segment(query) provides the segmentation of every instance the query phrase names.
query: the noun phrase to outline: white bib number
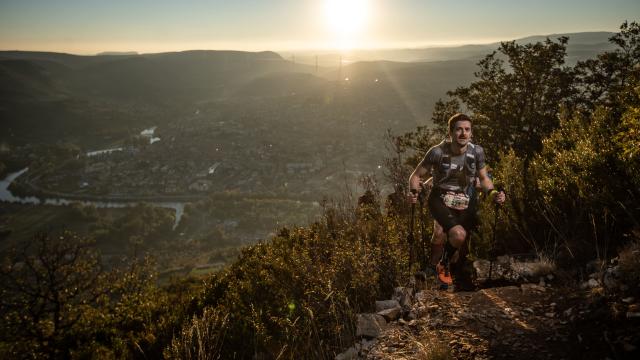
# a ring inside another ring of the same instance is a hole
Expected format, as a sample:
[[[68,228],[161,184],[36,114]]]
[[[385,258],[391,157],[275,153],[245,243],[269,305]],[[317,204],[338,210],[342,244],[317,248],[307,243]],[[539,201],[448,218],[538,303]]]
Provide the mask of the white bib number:
[[[460,193],[448,192],[441,196],[445,205],[451,209],[460,210],[467,210],[469,203],[469,197],[464,193]]]

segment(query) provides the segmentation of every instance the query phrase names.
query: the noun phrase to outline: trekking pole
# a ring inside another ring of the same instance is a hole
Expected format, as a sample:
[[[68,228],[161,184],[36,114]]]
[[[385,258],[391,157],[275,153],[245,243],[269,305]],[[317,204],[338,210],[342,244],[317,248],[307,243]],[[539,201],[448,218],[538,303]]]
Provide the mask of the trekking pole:
[[[426,236],[425,217],[424,209],[424,205],[426,198],[426,192],[424,188],[419,195],[419,200],[420,206],[419,213],[421,228],[421,235],[419,259],[420,263],[420,269],[425,269],[427,265],[427,253],[426,251],[428,240]]]
[[[492,238],[490,254],[490,262],[489,277],[488,281],[492,281],[492,270],[496,249],[495,250],[496,244],[496,234],[497,226],[500,204],[496,203],[495,206],[494,222],[492,228]],[[498,192],[504,192],[503,186],[498,186]]]
[[[412,203],[411,206],[411,211],[409,225],[409,231],[407,239],[407,241],[409,248],[409,267],[410,269],[414,261],[414,242],[415,242],[413,233],[414,227],[415,204],[416,203]],[[418,190],[414,189],[410,189],[412,194],[416,194]]]

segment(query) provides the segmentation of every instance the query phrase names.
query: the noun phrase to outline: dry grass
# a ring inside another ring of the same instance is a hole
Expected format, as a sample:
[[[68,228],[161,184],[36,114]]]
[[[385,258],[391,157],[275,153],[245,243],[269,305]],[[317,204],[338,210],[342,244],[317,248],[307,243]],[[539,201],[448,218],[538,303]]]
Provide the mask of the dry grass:
[[[430,340],[426,339],[418,340],[416,338],[415,344],[418,350],[415,359],[426,360],[449,360],[454,358],[449,347],[441,342],[431,339]]]
[[[553,273],[557,269],[554,261],[545,255],[540,254],[538,257],[539,259],[535,264],[533,271],[537,276],[541,276]]]
[[[438,335],[433,332],[423,332],[419,338],[408,331],[399,329],[390,334],[388,332],[384,340],[376,346],[376,349],[371,353],[369,358],[392,360],[450,360],[454,359],[451,349],[444,343],[438,339]]]
[[[201,317],[194,317],[191,323],[187,323],[179,334],[173,340],[171,345],[165,350],[164,355],[166,359],[205,360],[215,360],[220,359],[220,353],[226,330],[229,318],[227,314],[223,315],[216,309],[212,309],[206,308]]]
[[[619,264],[620,275],[624,283],[631,289],[638,289],[640,286],[640,238],[636,238],[620,251],[618,264]]]

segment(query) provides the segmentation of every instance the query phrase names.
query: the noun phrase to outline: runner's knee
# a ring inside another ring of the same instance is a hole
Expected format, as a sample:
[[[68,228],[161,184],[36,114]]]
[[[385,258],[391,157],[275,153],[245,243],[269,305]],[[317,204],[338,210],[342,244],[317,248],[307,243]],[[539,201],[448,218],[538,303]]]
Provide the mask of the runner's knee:
[[[450,229],[448,233],[449,240],[454,247],[459,248],[464,242],[466,238],[467,234],[465,230],[462,226],[457,225]]]

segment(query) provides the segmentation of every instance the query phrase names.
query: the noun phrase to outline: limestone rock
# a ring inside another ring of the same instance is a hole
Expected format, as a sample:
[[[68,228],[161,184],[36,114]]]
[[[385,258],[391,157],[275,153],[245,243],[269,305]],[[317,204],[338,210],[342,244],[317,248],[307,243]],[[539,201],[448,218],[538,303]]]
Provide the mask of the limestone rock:
[[[361,347],[361,350],[365,352],[369,351],[376,343],[376,340],[374,339],[370,340],[364,339],[362,339],[360,343]]]
[[[396,300],[386,300],[382,301],[376,301],[375,304],[376,308],[376,312],[380,312],[384,310],[391,309],[398,307],[400,307],[400,303]]]
[[[397,307],[386,309],[378,312],[377,314],[383,316],[387,322],[390,322],[396,320],[401,316],[402,310],[400,306],[397,306]]]
[[[350,348],[345,351],[345,352],[338,354],[335,358],[335,360],[349,360],[356,359],[358,356],[358,351],[354,348],[356,347],[350,347]]]
[[[379,336],[384,328],[386,327],[387,323],[383,316],[376,314],[357,314],[357,321],[356,336],[364,336],[372,338],[375,338]]]
[[[413,301],[413,289],[405,287],[396,287],[394,290],[394,294],[392,299],[397,301],[403,309],[410,309],[412,305]]]

